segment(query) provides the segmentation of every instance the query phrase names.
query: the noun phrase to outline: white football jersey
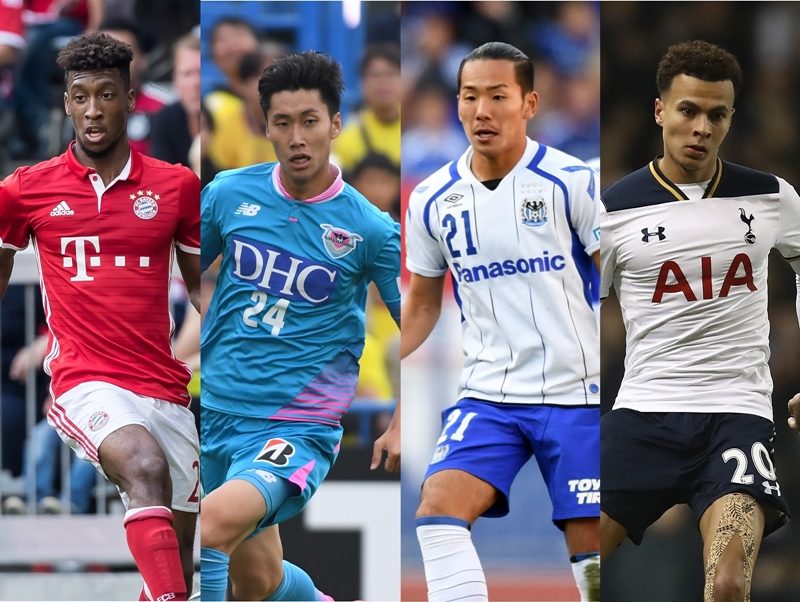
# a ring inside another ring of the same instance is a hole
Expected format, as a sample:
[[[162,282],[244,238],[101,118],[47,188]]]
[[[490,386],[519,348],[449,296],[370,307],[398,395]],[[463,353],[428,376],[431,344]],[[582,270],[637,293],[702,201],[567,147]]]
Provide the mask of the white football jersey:
[[[603,191],[601,212],[603,297],[613,283],[620,301],[626,332],[625,374],[614,407],[663,412],[728,412],[752,414],[772,420],[772,383],[768,367],[767,269],[769,252],[774,247],[788,260],[800,256],[800,196],[787,182],[776,176],[718,160],[717,169],[702,198],[691,200],[658,169],[655,161]]]
[[[577,406],[599,404],[599,339],[591,302],[591,254],[600,248],[597,224],[598,189],[595,174],[583,161],[529,139],[522,159],[491,191],[470,172],[472,149],[422,182],[411,194],[406,224],[406,265],[411,272],[428,277],[439,277],[449,269],[461,310],[465,364],[461,376],[459,397],[473,397],[496,402]]]

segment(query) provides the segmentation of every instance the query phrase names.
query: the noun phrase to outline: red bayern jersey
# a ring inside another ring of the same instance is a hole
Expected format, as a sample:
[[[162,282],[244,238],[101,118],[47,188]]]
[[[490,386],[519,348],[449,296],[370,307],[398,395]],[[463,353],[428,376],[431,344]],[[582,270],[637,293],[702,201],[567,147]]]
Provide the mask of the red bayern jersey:
[[[76,160],[73,143],[64,154],[34,166],[20,168],[0,184],[0,246],[21,250],[32,238],[39,266],[44,309],[52,336],[44,368],[51,376],[55,399],[83,381],[104,381],[138,394],[187,405],[190,401],[186,388],[191,375],[188,367],[174,357],[171,347],[172,321],[169,311],[168,290],[175,246],[189,253],[199,254],[199,179],[186,167],[165,163],[132,150],[128,163],[118,178],[106,189],[99,175]]]

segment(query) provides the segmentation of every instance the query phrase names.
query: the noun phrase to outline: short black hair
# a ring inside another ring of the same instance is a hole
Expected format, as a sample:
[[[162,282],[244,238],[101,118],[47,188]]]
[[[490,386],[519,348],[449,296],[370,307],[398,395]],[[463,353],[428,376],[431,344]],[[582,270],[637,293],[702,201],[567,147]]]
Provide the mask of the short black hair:
[[[674,77],[683,74],[706,81],[713,82],[731,80],[736,95],[741,87],[743,75],[741,68],[735,56],[726,50],[714,44],[701,40],[683,42],[670,46],[659,62],[656,77],[656,82],[659,95],[670,89]]]
[[[360,75],[363,77],[367,69],[372,62],[377,59],[382,59],[396,67],[399,70],[401,66],[400,49],[396,44],[386,43],[382,44],[373,44],[366,47],[362,56],[359,67]]]
[[[213,45],[216,35],[221,27],[228,25],[233,27],[244,28],[251,32],[254,37],[258,40],[258,35],[256,30],[252,24],[245,20],[240,18],[230,16],[232,17],[223,17],[216,21],[212,27],[210,33],[211,44]]]
[[[399,177],[401,174],[400,168],[387,156],[383,154],[374,152],[369,152],[366,156],[353,167],[349,175],[349,179],[357,179],[366,169],[380,169],[391,174]]]
[[[481,60],[507,60],[513,62],[516,80],[522,89],[523,95],[532,91],[534,86],[534,68],[533,61],[523,52],[511,44],[500,42],[487,42],[474,50],[462,60],[459,66],[457,77],[457,86],[460,91],[462,70],[467,62]]]
[[[58,54],[57,63],[65,72],[65,84],[70,72],[109,69],[116,69],[120,74],[126,87],[130,87],[130,66],[133,56],[133,51],[130,45],[124,43],[104,33],[92,32],[72,39]]]
[[[266,62],[266,58],[261,50],[256,50],[243,55],[239,63],[238,74],[240,81],[244,81],[261,74],[263,67]]]
[[[290,54],[280,58],[264,69],[258,83],[260,98],[260,104],[265,117],[269,109],[272,95],[282,91],[319,90],[321,98],[328,108],[331,118],[340,110],[341,98],[344,88],[341,66],[335,60],[324,54],[312,50],[300,53]]]

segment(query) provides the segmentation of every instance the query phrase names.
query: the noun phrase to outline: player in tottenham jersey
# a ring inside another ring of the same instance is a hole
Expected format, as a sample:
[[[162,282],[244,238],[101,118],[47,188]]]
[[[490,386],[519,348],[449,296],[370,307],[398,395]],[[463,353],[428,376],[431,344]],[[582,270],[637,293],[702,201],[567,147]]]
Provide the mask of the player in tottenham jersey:
[[[299,513],[317,489],[337,456],[342,432],[340,421],[354,396],[365,332],[364,315],[368,284],[373,281],[399,325],[399,225],[342,180],[341,170],[330,163],[330,143],[341,132],[340,99],[343,86],[339,64],[323,54],[310,52],[283,57],[267,68],[259,80],[259,94],[278,161],[220,173],[202,192],[203,266],[222,256],[215,294],[206,315],[203,334],[202,477],[205,492],[201,530],[202,599],[223,601],[229,575],[236,600],[325,600],[306,572],[283,558],[278,525]],[[399,469],[399,413],[397,409],[387,432],[376,442],[373,469],[387,450],[386,469]]]
[[[596,223],[596,182],[594,172],[580,160],[526,138],[526,124],[536,113],[538,101],[532,61],[516,47],[493,41],[474,50],[461,63],[458,74],[458,115],[471,146],[463,155],[422,182],[411,195],[406,225],[407,266],[413,275],[403,306],[402,357],[409,355],[429,336],[440,314],[444,280],[449,270],[461,310],[465,359],[457,403],[443,412],[443,428],[426,474],[417,515],[417,532],[424,560],[429,600],[487,600],[486,580],[470,536],[470,525],[481,516],[504,516],[509,510],[509,488],[520,468],[535,454],[553,502],[552,521],[563,530],[582,600],[599,600],[599,343],[590,290],[592,258],[597,261],[599,238]]]
[[[787,522],[788,513],[773,463],[772,384],[768,368],[767,261],[770,250],[776,248],[800,274],[800,197],[782,178],[720,160],[717,153],[729,130],[742,74],[736,58],[725,50],[700,40],[671,46],[658,64],[655,121],[662,129],[664,154],[602,192],[603,289],[613,284],[619,298],[627,333],[625,374],[612,411],[603,417],[601,446],[603,473],[601,532],[603,558],[626,537],[639,544],[647,527],[673,504],[688,503],[695,514],[703,540],[706,601],[748,600],[753,568],[762,538]]]
[[[130,83],[131,48],[102,33],[75,38],[59,53],[58,62],[65,72],[64,104],[77,136],[64,154],[34,166],[20,168],[0,185],[0,295],[6,290],[15,254],[32,240],[40,268],[44,308],[52,337],[44,367],[52,377],[52,406],[47,419],[81,459],[88,459],[119,488],[126,510],[124,521],[128,545],[146,584],[141,599],[186,600],[193,572],[192,551],[198,505],[198,439],[186,389],[191,373],[172,353],[168,285],[174,255],[196,308],[199,300],[199,179],[188,169],[145,157],[129,147],[126,131],[127,117],[136,102]]]

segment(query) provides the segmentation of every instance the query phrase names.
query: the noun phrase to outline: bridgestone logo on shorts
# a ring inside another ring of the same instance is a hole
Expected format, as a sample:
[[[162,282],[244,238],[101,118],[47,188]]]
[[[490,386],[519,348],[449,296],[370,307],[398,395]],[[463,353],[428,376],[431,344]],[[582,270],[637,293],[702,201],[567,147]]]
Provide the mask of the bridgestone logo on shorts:
[[[291,443],[283,439],[275,438],[268,441],[264,446],[255,459],[257,461],[263,461],[278,466],[286,466],[290,457],[294,455],[295,449]]]

